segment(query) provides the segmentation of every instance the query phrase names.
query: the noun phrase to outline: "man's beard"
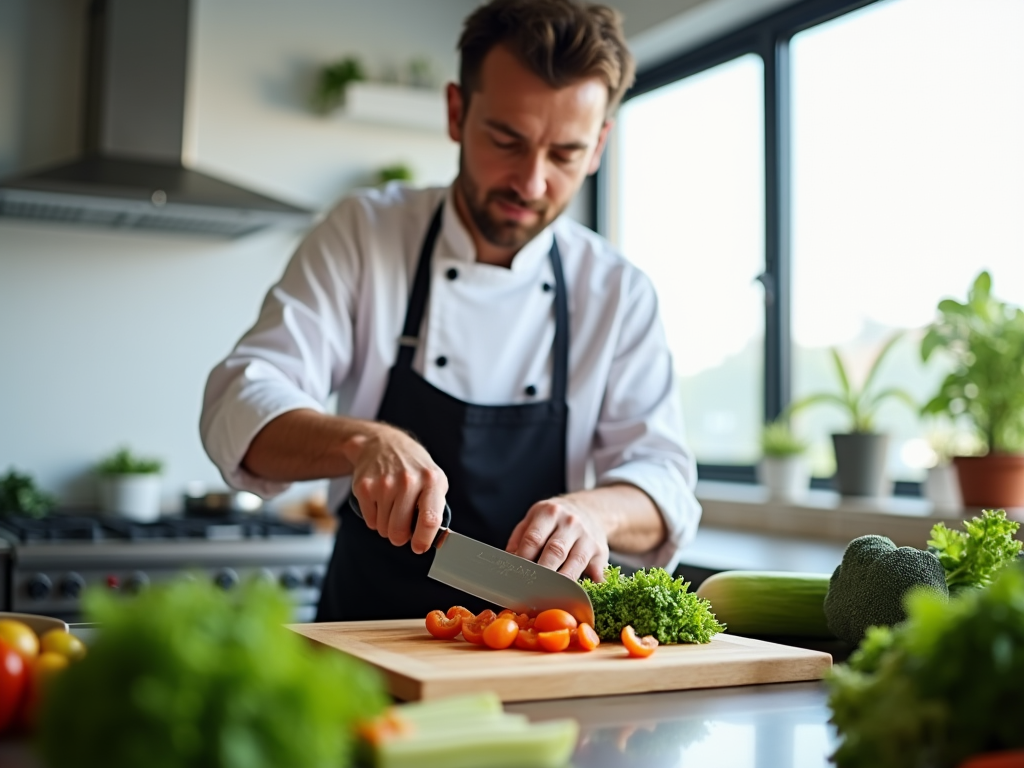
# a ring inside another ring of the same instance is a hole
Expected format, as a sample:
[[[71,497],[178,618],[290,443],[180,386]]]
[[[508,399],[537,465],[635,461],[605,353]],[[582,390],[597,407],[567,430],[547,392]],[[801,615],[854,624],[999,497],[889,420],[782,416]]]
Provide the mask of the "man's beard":
[[[562,212],[564,208],[552,211],[551,206],[543,202],[526,203],[513,189],[493,189],[483,193],[466,170],[464,154],[460,153],[460,172],[456,180],[473,223],[486,241],[494,246],[502,248],[520,248],[531,240]],[[531,210],[539,217],[534,225],[526,226],[516,221],[497,218],[490,213],[490,204],[498,199]]]

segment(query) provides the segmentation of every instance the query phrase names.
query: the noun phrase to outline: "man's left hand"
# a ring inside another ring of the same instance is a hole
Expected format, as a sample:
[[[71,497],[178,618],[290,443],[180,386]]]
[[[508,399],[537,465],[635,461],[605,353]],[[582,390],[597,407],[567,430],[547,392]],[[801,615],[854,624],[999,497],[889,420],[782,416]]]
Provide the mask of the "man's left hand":
[[[608,563],[609,553],[608,535],[600,519],[581,498],[574,493],[541,501],[533,505],[511,534],[506,550],[577,580],[584,574],[595,581],[603,581],[603,571]]]

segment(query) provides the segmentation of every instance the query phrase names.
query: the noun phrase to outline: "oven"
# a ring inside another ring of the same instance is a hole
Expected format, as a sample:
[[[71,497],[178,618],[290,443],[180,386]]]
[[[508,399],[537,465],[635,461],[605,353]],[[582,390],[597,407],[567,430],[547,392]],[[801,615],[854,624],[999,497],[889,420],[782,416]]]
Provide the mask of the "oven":
[[[164,518],[152,524],[83,516],[56,515],[39,520],[24,518],[0,518],[0,610],[50,615],[72,622],[82,622],[81,599],[87,590],[101,589],[134,595],[152,585],[182,577],[205,579],[228,591],[248,580],[261,579],[280,584],[295,605],[294,621],[313,621],[333,543],[333,535],[315,532],[309,524],[284,521],[264,515],[233,515],[220,518]]]

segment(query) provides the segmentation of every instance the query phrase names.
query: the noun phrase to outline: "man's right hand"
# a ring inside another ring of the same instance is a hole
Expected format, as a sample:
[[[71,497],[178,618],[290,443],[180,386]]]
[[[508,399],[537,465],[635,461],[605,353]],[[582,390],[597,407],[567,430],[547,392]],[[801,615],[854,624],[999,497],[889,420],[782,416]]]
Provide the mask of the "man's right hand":
[[[403,546],[411,540],[413,551],[419,555],[429,549],[441,525],[448,486],[447,478],[422,445],[403,431],[387,425],[375,424],[367,433],[349,437],[342,449],[352,466],[352,492],[359,504],[366,525],[396,546]],[[413,513],[417,511],[415,532],[412,528]]]

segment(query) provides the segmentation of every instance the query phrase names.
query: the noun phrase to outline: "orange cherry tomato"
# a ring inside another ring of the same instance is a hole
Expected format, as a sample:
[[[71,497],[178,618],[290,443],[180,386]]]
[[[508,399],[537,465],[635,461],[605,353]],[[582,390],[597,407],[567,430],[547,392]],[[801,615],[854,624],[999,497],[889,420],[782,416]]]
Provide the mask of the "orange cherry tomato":
[[[639,658],[648,657],[653,654],[658,645],[657,639],[652,636],[646,636],[639,638],[632,627],[628,625],[623,628],[620,636],[623,644],[631,657],[637,657]]]
[[[576,631],[577,641],[580,648],[585,651],[591,651],[597,648],[600,643],[600,639],[596,631],[593,627],[586,623],[581,623]]]
[[[564,629],[570,630],[577,628],[577,621],[571,614],[566,611],[559,609],[550,609],[542,612],[537,616],[534,626],[538,632],[549,632]]]
[[[504,609],[498,614],[498,618],[507,617],[513,619],[517,624],[520,630],[528,628],[530,625],[531,619],[526,613],[518,614],[509,609]]]
[[[463,621],[475,619],[475,615],[468,609],[462,606],[453,606],[446,612],[446,617],[450,619],[454,618],[457,615],[461,617]]]
[[[458,636],[462,629],[462,618],[459,614],[452,618],[448,618],[441,610],[433,610],[427,616],[425,622],[427,631],[434,637],[440,639],[452,639]]]
[[[542,650],[549,652],[558,652],[563,651],[568,647],[570,639],[570,629],[563,628],[557,630],[537,633],[538,644]]]
[[[521,629],[516,636],[514,643],[517,648],[524,650],[535,651],[539,650],[539,644],[537,632],[531,628]]]
[[[463,620],[462,625],[462,632],[463,636],[468,642],[479,645],[484,643],[483,636],[483,632],[489,625],[495,621],[497,617],[492,609],[486,609],[470,620]]]
[[[520,630],[514,618],[506,616],[499,616],[483,630],[483,641],[487,647],[498,650],[510,647],[514,642]]]

